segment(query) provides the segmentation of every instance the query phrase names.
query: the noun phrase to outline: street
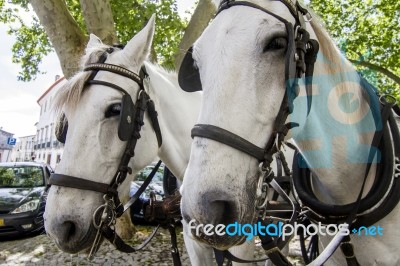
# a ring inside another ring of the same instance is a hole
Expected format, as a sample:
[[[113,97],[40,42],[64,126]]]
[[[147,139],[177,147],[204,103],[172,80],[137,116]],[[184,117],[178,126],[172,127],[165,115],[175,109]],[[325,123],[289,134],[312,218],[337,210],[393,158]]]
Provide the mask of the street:
[[[170,243],[168,231],[164,229],[160,229],[154,239],[149,243],[147,247],[137,253],[127,254],[117,251],[112,245],[107,242],[103,243],[95,258],[91,261],[87,261],[87,255],[83,253],[73,254],[68,254],[60,251],[54,243],[45,235],[41,235],[33,237],[13,239],[13,240],[0,239],[0,265],[69,265],[73,266],[78,265],[173,265],[170,253]],[[182,265],[191,265],[183,242],[183,236],[180,229],[178,235],[178,245],[181,256]],[[138,226],[138,232],[135,238],[131,244],[138,245],[145,236],[151,233],[153,227],[147,226]],[[290,259],[294,265],[303,265],[299,256],[299,249],[295,242],[291,242]],[[258,245],[254,254],[258,257],[264,256],[262,248]],[[263,265],[263,263],[254,263],[254,265]]]
[[[70,254],[60,251],[54,243],[45,235],[41,235],[28,238],[20,238],[12,240],[0,239],[0,265],[172,265],[172,261],[169,251],[170,244],[168,231],[164,229],[160,229],[155,238],[149,243],[147,247],[137,253],[127,254],[117,251],[109,242],[105,241],[97,253],[95,258],[91,261],[87,261],[87,255],[83,253],[74,254]],[[190,265],[186,251],[183,247],[183,236],[179,232],[178,237],[178,245],[183,265]],[[138,245],[140,240],[150,233],[154,227],[138,226],[139,231],[136,235],[135,244]]]

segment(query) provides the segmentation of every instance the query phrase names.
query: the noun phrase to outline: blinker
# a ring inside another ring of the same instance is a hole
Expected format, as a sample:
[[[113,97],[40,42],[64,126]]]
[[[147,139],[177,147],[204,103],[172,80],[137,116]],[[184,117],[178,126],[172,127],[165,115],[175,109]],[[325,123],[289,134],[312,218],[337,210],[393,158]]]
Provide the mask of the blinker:
[[[190,47],[186,54],[185,55],[180,67],[178,75],[178,81],[180,86],[184,91],[189,92],[201,91],[202,89],[201,81],[200,76],[199,70],[195,67],[194,60],[192,56],[193,51],[193,47]]]
[[[121,141],[128,141],[133,133],[134,128],[134,124],[132,122],[132,117],[134,117],[134,104],[130,95],[124,94],[122,98],[121,107],[120,118],[118,130],[118,136]]]
[[[65,144],[67,132],[68,130],[68,121],[64,113],[61,113],[57,121],[55,132],[56,139],[61,143]]]

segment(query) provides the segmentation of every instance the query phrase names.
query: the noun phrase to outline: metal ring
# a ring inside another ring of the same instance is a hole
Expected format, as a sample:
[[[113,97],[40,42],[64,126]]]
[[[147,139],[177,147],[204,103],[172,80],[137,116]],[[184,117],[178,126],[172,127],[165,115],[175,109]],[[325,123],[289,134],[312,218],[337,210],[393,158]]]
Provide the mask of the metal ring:
[[[261,174],[258,181],[256,191],[256,197],[257,199],[261,197],[263,193],[262,192],[263,185],[264,181],[264,174]]]
[[[389,104],[392,106],[394,106],[395,105],[397,101],[395,97],[389,94],[385,94],[380,97],[379,98],[380,103],[384,105]]]
[[[114,210],[107,205],[107,203],[100,206],[94,211],[93,216],[93,224],[96,229],[99,229],[102,225],[104,223],[108,226],[112,225],[114,220],[115,220],[116,215]],[[100,213],[98,212],[102,211],[101,215],[99,217],[100,219],[99,224],[96,224],[97,217]],[[109,209],[111,211],[106,211]]]
[[[295,28],[294,35],[294,39],[296,40],[298,32],[298,30],[301,28],[298,24]]]
[[[256,204],[256,209],[261,210],[267,205],[268,201],[268,195],[266,195],[266,196],[263,203],[262,204],[257,206]]]
[[[94,221],[92,221],[95,228],[98,229],[101,227],[103,221],[102,221],[101,217],[103,214],[105,210],[106,206],[106,204],[100,206],[94,211],[92,219]],[[99,215],[100,220],[99,218],[99,224],[96,224],[96,222],[97,218],[96,220],[98,214],[102,209],[103,213],[102,212],[100,217]]]

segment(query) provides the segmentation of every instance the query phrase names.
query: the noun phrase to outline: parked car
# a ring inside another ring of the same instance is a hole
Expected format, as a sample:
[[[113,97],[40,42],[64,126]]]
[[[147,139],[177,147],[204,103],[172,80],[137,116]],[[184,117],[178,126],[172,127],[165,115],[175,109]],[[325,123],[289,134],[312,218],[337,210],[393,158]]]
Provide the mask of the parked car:
[[[130,207],[130,211],[131,217],[132,222],[147,223],[147,222],[144,218],[144,213],[146,206],[150,201],[150,193],[153,192],[157,201],[163,201],[164,196],[168,195],[172,193],[171,191],[175,190],[177,186],[177,182],[176,179],[164,164],[162,164],[157,171],[155,175],[149,185],[136,202]],[[155,163],[153,163],[146,167],[137,174],[134,181],[131,182],[130,193],[130,198],[136,193],[147,177],[155,167]]]
[[[53,171],[48,165],[34,162],[17,162],[13,163],[0,163],[0,237],[5,236],[13,236],[44,232],[44,224],[43,215],[45,208],[47,193],[46,189],[49,177]]]

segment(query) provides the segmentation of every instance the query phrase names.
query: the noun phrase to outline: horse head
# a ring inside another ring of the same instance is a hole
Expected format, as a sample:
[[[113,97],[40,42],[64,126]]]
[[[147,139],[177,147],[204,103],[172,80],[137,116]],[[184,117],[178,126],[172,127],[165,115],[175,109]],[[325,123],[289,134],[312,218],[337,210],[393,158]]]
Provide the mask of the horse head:
[[[284,125],[289,109],[286,99],[289,86],[287,81],[294,78],[293,67],[296,67],[294,37],[297,22],[297,14],[292,10],[298,7],[292,6],[290,1],[218,1],[218,14],[196,42],[182,65],[186,67],[180,71],[180,81],[184,90],[187,84],[197,82],[197,86],[203,89],[203,100],[198,123],[192,131],[193,141],[190,160],[183,183],[182,200],[182,211],[184,219],[196,225],[203,224],[222,224],[226,225],[237,222],[242,225],[254,223],[256,216],[255,203],[258,199],[257,188],[263,168],[261,162],[273,160],[269,151],[275,148],[277,127]],[[200,229],[200,234],[194,230],[192,232],[197,239],[221,249],[225,249],[244,241],[244,235],[227,236],[207,235],[204,229]]]
[[[59,93],[56,100],[57,108],[63,112],[64,119],[60,123],[60,127],[56,134],[65,144],[62,160],[56,169],[56,173],[61,179],[61,183],[53,178],[53,184],[50,188],[48,195],[46,210],[44,215],[46,231],[62,250],[73,253],[89,248],[95,239],[96,231],[92,222],[95,210],[104,203],[103,197],[104,193],[81,187],[83,180],[99,183],[106,187],[112,182],[120,166],[121,159],[126,152],[128,141],[133,133],[132,124],[135,118],[134,111],[136,107],[134,103],[140,96],[139,92],[143,86],[140,73],[144,60],[149,56],[155,25],[154,15],[143,30],[131,39],[123,49],[110,47],[103,44],[96,36],[91,35],[86,50],[86,54],[82,60],[82,67],[85,71],[80,72],[70,79]],[[144,125],[141,132],[141,139],[136,146],[142,151],[139,156],[135,157],[135,164],[132,159],[128,166],[132,168],[134,172],[143,168],[150,161],[154,159],[158,149],[157,140],[147,113],[144,117]],[[65,179],[76,176],[80,180]],[[76,186],[70,186],[74,181]]]

